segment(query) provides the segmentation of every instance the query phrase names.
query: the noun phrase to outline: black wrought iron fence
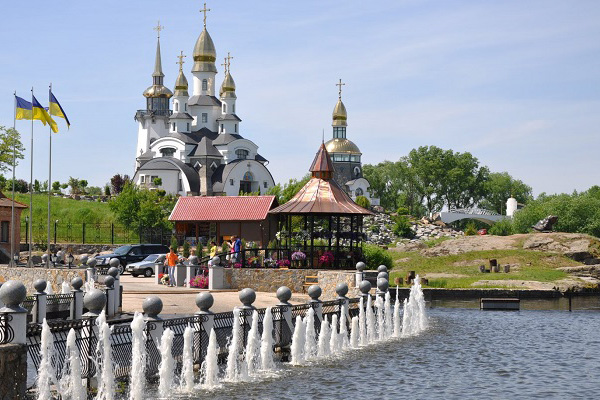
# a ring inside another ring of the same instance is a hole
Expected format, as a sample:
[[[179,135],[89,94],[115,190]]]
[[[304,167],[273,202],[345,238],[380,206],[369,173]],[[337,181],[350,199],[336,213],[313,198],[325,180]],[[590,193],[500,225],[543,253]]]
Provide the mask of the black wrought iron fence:
[[[11,313],[0,313],[0,344],[4,344],[12,342],[14,338],[14,331],[9,323],[12,321],[13,317]]]
[[[144,227],[140,229],[129,229],[120,224],[112,223],[84,223],[62,222],[58,221],[53,223],[50,228],[51,241],[55,244],[59,243],[80,244],[118,244],[141,243],[154,243],[169,244],[171,239],[172,233],[170,229],[166,229],[159,227]],[[34,222],[32,226],[33,243],[47,243],[47,226],[46,222]],[[29,234],[29,221],[23,220],[21,223],[21,242],[29,243],[30,239]]]

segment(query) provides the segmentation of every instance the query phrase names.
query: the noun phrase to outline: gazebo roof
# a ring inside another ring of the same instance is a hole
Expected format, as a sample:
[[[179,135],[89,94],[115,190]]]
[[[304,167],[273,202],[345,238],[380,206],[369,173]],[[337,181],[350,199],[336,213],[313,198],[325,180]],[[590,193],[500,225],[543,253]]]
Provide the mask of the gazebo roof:
[[[323,143],[322,144],[312,164],[310,170],[313,176],[300,191],[290,200],[286,203],[270,211],[270,213],[277,214],[310,214],[365,215],[372,215],[372,212],[357,205],[339,185],[331,178],[334,168],[329,155]]]

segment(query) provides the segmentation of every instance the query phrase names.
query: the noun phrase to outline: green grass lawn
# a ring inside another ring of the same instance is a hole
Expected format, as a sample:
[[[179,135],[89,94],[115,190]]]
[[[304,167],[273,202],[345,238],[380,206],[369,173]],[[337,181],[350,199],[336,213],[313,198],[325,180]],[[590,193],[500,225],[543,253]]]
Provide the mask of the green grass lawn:
[[[389,250],[394,260],[395,265],[390,274],[390,284],[394,285],[394,278],[399,277],[405,278],[409,271],[414,271],[422,276],[428,273],[458,274],[462,276],[453,276],[434,278],[429,279],[429,287],[450,288],[470,288],[473,283],[482,280],[524,280],[544,282],[553,282],[565,278],[568,274],[555,268],[560,267],[580,264],[562,255],[524,250],[501,250],[477,251],[460,254],[434,257],[424,257],[418,252],[400,252]],[[497,259],[502,271],[505,264],[518,265],[509,272],[482,274],[479,270],[479,265],[484,265],[489,269],[488,259]],[[493,285],[497,288],[514,287],[509,285]],[[479,285],[475,287],[487,287]]]
[[[76,223],[110,223],[115,222],[115,216],[106,203],[82,200],[77,200],[53,196],[51,199],[51,221],[59,220],[60,224],[69,222]],[[45,225],[47,218],[47,205],[48,198],[47,194],[33,194],[33,211],[34,221],[43,221]],[[29,194],[15,193],[15,200],[29,206],[30,199]],[[29,209],[25,209],[22,214],[22,220],[29,215]],[[11,198],[13,193],[8,191],[4,193],[6,197]]]

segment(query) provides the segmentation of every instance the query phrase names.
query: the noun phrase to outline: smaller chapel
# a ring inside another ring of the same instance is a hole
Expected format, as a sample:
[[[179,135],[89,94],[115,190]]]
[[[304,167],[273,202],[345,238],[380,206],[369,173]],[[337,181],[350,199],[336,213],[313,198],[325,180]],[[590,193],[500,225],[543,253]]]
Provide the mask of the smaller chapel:
[[[341,98],[341,89],[344,84],[341,80],[336,84],[339,88],[338,95],[338,100],[334,108],[332,116],[333,138],[325,143],[326,150],[332,158],[334,169],[333,178],[340,187],[354,200],[359,196],[363,196],[367,198],[372,205],[379,205],[379,199],[371,197],[369,191],[370,183],[363,176],[361,158],[362,154],[357,145],[346,137],[347,125],[347,112],[344,104]]]
[[[146,108],[136,112],[135,119],[138,124],[138,138],[136,152],[136,168],[133,180],[139,186],[154,189],[162,189],[171,194],[212,196],[217,195],[237,196],[241,193],[254,193],[265,194],[275,183],[267,167],[268,161],[258,153],[258,145],[241,135],[241,120],[236,111],[236,86],[231,73],[231,56],[224,57],[224,78],[216,97],[217,54],[214,43],[206,28],[206,13],[211,10],[205,7],[201,10],[204,14],[204,27],[195,44],[193,52],[193,67],[191,71],[193,81],[192,96],[189,95],[188,82],[183,70],[184,59],[183,50],[179,56],[179,71],[173,91],[164,86],[160,46],[160,23],[155,29],[158,33],[152,85],[142,93],[146,99]]]

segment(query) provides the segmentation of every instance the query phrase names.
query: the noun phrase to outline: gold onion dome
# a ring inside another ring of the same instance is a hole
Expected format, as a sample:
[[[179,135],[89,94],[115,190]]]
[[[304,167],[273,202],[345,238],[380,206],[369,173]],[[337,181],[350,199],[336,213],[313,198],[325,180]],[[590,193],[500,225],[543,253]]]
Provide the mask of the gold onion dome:
[[[194,66],[192,72],[218,72],[215,65],[216,57],[216,50],[213,41],[205,27],[201,33],[194,47],[193,57],[194,61]]]
[[[354,154],[358,154],[358,155],[362,154],[357,146],[353,142],[348,139],[336,138],[326,141],[325,146],[329,153],[339,153]]]
[[[175,84],[175,96],[189,96],[188,91],[188,82],[182,70],[180,70],[177,78]]]
[[[333,120],[333,126],[347,126],[347,112],[345,107],[341,99],[341,97],[336,104],[332,114]]]
[[[220,95],[223,97],[231,97],[235,98],[236,97],[235,92],[236,86],[234,81],[230,73],[226,72],[225,78],[220,88]]]

